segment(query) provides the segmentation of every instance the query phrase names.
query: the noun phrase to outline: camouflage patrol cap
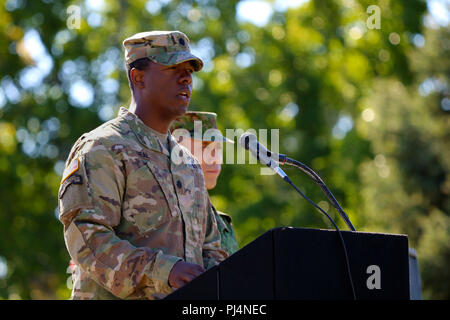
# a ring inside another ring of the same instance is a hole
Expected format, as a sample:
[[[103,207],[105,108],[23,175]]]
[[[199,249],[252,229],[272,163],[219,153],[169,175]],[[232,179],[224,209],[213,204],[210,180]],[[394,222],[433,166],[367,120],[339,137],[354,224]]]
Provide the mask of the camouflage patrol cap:
[[[203,61],[191,53],[189,46],[189,39],[185,34],[179,31],[148,31],[144,32],[138,33],[124,40],[123,45],[125,49],[125,58],[127,65],[139,59],[148,57],[152,61],[159,64],[168,66],[178,64],[187,61],[192,61],[196,72],[199,71],[203,68]]]
[[[196,121],[201,121],[202,129],[203,134],[201,140],[204,141],[217,141],[216,138],[221,140],[225,142],[234,143],[233,141],[223,136],[218,129],[216,120],[217,118],[217,114],[212,112],[189,111],[175,119],[172,123],[170,128],[170,132],[173,132],[177,129],[186,129],[189,133],[191,138],[195,138],[194,136],[195,124]],[[210,129],[214,129],[213,134],[205,134],[205,132]]]

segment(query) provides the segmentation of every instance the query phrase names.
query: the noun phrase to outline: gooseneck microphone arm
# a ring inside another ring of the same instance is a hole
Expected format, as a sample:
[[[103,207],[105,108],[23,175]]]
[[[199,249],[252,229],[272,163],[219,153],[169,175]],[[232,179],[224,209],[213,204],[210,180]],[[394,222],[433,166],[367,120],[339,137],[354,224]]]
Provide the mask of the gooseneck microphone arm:
[[[318,174],[317,174],[311,169],[309,167],[298,161],[290,158],[283,154],[273,153],[264,146],[258,142],[256,135],[252,133],[246,132],[240,136],[240,142],[241,146],[252,153],[261,163],[265,164],[284,179],[286,175],[278,165],[287,164],[298,168],[312,178],[320,187],[326,196],[351,231],[356,231],[350,220],[333,195]]]
[[[305,173],[313,179],[317,183],[324,193],[335,209],[336,209],[351,231],[356,231],[350,220],[347,215],[333,195],[329,189],[317,173],[316,173],[310,168],[299,161],[290,158],[283,154],[278,154],[279,162],[280,166],[285,164],[293,166],[299,169]],[[271,157],[276,155],[267,155]]]

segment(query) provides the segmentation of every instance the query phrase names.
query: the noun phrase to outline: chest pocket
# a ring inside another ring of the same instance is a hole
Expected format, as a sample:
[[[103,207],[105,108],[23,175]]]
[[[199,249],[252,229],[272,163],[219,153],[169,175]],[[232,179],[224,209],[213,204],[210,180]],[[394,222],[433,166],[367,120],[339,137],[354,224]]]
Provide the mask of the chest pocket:
[[[150,159],[147,159],[146,164],[138,169],[134,174],[127,179],[127,190],[125,202],[124,214],[126,218],[134,223],[141,233],[153,231],[180,215],[179,209],[178,209],[176,196],[174,192],[172,177],[168,168],[168,160],[166,156],[162,154],[155,153],[150,155]]]
[[[185,219],[191,219],[193,223],[203,225],[205,217],[204,214],[204,209],[205,205],[203,197],[204,197],[204,192],[202,188],[203,184],[203,178],[200,167],[196,169],[186,164],[182,164],[180,165],[172,165],[173,178],[175,183],[177,196],[178,196],[179,204],[183,211]]]

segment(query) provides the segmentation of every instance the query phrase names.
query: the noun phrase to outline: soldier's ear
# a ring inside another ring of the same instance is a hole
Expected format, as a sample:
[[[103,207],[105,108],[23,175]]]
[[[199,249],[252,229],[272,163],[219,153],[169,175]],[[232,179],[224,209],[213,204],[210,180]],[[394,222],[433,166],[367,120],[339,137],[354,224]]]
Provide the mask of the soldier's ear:
[[[144,80],[144,70],[139,70],[135,68],[132,68],[130,71],[130,79],[132,83],[134,88],[141,88],[141,89],[145,87]]]

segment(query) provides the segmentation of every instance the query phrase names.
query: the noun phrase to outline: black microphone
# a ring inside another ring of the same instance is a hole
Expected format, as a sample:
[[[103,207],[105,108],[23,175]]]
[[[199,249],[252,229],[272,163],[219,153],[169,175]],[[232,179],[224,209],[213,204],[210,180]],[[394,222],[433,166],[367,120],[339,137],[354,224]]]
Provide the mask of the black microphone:
[[[246,132],[240,136],[240,145],[245,149],[250,151],[254,157],[260,161],[263,164],[267,166],[280,176],[282,179],[286,180],[287,176],[284,172],[278,165],[278,159],[276,158],[276,154],[271,153],[266,147],[258,142],[257,138],[254,134],[249,132]]]
[[[247,150],[249,150],[251,144],[253,147],[253,151],[255,148],[259,150],[259,154],[267,157],[278,163],[284,163],[286,160],[286,155],[282,154],[275,153],[267,149],[263,144],[259,143],[255,134],[248,132],[246,132],[240,136],[240,144]],[[254,151],[251,152],[257,157],[259,155]]]

